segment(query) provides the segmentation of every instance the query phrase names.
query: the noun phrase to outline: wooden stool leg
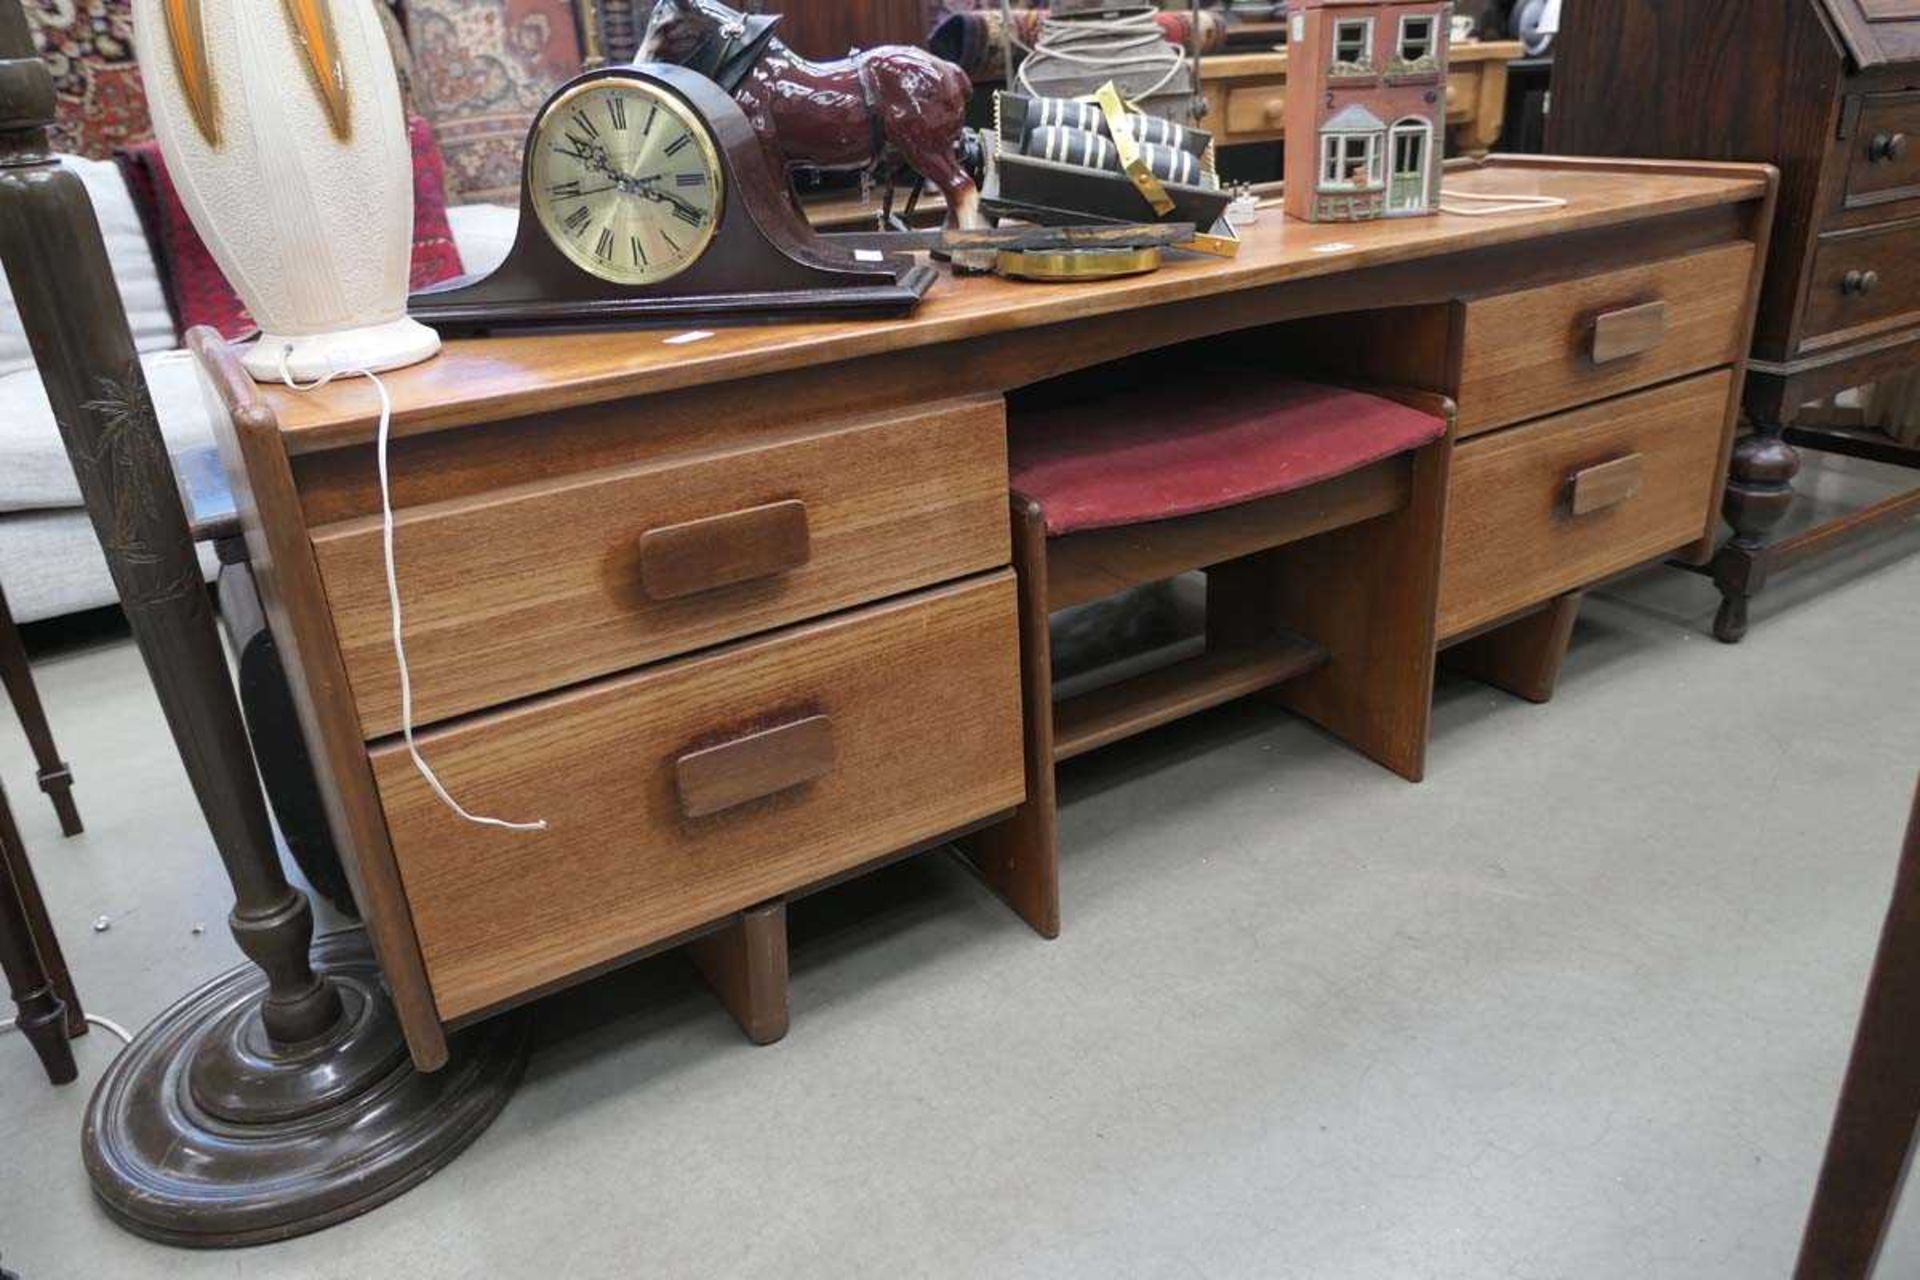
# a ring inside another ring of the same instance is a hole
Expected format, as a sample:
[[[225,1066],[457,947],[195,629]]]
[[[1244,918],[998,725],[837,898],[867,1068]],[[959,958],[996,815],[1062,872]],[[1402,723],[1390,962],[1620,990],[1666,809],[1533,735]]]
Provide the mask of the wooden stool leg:
[[[1920,798],[1917,794],[1889,910],[1871,974],[1851,1056],[1795,1272],[1796,1280],[1865,1280],[1870,1275],[1903,1183],[1920,1123],[1920,973]]]
[[[1545,704],[1552,699],[1578,616],[1582,595],[1574,593],[1558,598],[1543,609],[1460,642],[1442,652],[1441,661],[1446,668],[1511,693],[1530,702]]]
[[[7,851],[5,859],[24,916],[27,935],[54,990],[64,1004],[68,1037],[86,1035],[88,1024],[42,895],[25,855],[25,845],[4,794],[0,791],[0,847]]]
[[[70,1084],[78,1074],[67,1031],[67,1011],[38,950],[19,886],[32,881],[23,850],[8,831],[0,833],[0,968],[4,971],[17,1012],[17,1026],[38,1054],[51,1084]]]
[[[687,954],[713,991],[753,1044],[765,1045],[780,1041],[789,1029],[788,985],[789,980],[785,901],[775,901],[746,911],[728,925],[687,945]]]
[[[1039,506],[1016,496],[1013,502],[1013,557],[1018,576],[1026,801],[1009,819],[956,841],[959,851],[984,882],[1038,933],[1047,938],[1058,937],[1061,925],[1053,725],[1045,521]]]
[[[1276,688],[1276,700],[1412,782],[1423,778],[1431,714],[1436,657],[1434,633],[1452,441],[1449,435],[1414,454],[1409,504],[1396,512],[1209,570],[1209,637],[1231,642],[1234,628],[1278,625],[1323,644],[1331,655],[1324,666]],[[1266,603],[1257,619],[1232,610],[1213,611],[1216,575],[1224,599],[1260,593]]]
[[[83,825],[71,794],[72,776],[70,767],[60,757],[34,683],[26,650],[7,604],[4,591],[0,589],[0,678],[21,722],[38,765],[38,782],[51,800],[64,834],[70,837],[82,833]]]

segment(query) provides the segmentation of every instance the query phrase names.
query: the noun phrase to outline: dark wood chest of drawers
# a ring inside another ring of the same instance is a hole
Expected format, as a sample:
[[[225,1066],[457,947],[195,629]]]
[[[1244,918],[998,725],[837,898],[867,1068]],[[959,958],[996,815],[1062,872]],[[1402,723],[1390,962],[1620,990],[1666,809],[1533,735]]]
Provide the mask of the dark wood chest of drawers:
[[[1773,542],[1770,535],[1791,504],[1797,444],[1918,466],[1920,455],[1869,421],[1847,426],[1801,421],[1806,405],[1920,366],[1920,0],[1669,0],[1662,4],[1568,5],[1554,78],[1549,150],[1574,154],[1649,155],[1772,162],[1782,171],[1780,197],[1746,390],[1746,413],[1754,429],[1736,452],[1725,511],[1735,534],[1716,561],[1715,575],[1727,600],[1716,629],[1728,641],[1745,633],[1746,602],[1769,572],[1829,543],[1908,518],[1920,507],[1920,491],[1891,499],[1845,521]]]

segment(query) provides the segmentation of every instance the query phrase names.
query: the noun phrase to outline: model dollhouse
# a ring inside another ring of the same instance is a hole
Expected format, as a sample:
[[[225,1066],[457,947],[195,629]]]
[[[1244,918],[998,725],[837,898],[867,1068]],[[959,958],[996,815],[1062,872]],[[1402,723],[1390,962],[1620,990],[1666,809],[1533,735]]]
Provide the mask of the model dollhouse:
[[[1451,4],[1433,0],[1294,0],[1290,8],[1285,152],[1288,214],[1315,223],[1433,214],[1438,205],[1445,118],[1445,95]]]

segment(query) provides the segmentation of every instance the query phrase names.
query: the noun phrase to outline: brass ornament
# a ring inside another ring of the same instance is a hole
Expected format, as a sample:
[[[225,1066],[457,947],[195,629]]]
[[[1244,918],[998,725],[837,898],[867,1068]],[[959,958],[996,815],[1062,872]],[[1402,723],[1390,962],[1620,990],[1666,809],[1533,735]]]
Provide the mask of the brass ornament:
[[[217,92],[207,47],[200,0],[162,0],[162,8],[178,80],[197,128],[211,146],[218,148],[222,143]]]
[[[1161,250],[1155,246],[1114,248],[1085,248],[1050,250],[1003,250],[997,254],[996,269],[999,274],[1013,278],[1044,282],[1070,282],[1110,279],[1153,272],[1162,265]]]
[[[344,65],[330,7],[330,0],[282,0],[289,23],[300,44],[310,78],[321,99],[335,137],[343,143],[351,139],[351,103]]]

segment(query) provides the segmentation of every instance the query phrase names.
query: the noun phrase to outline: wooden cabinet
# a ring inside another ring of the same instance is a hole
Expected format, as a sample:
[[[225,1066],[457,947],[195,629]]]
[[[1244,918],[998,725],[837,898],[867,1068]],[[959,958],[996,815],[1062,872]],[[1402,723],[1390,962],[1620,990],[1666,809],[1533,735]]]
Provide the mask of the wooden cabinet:
[[[1208,125],[1221,145],[1274,142],[1284,137],[1288,55],[1283,48],[1268,52],[1227,53],[1202,59],[1202,88],[1209,105]],[[1504,114],[1508,63],[1524,52],[1518,41],[1470,41],[1452,45],[1445,101],[1450,154],[1484,156],[1500,135]],[[1276,41],[1284,41],[1284,31],[1276,33]]]
[[[1549,150],[1577,154],[1769,161],[1782,171],[1781,193],[1745,391],[1752,431],[1735,451],[1724,508],[1733,533],[1711,568],[1725,600],[1715,627],[1722,640],[1737,641],[1746,630],[1748,601],[1773,569],[1833,543],[1906,519],[1920,508],[1920,488],[1838,521],[1774,542],[1772,532],[1791,504],[1798,445],[1920,466],[1920,452],[1901,446],[1872,421],[1840,428],[1802,421],[1806,404],[1913,369],[1920,359],[1920,0],[1668,0],[1660,5],[1567,5],[1556,61]]]

